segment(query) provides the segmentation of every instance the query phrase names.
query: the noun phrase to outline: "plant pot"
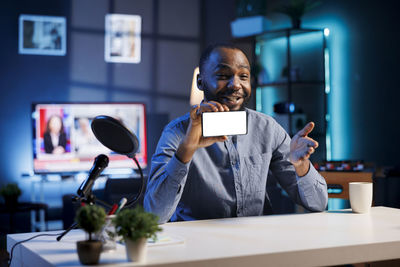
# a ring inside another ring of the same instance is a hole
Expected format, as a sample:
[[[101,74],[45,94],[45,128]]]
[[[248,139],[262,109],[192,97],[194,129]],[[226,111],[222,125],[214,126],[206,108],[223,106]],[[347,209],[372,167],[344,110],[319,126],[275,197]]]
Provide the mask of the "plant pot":
[[[133,241],[128,239],[125,239],[125,244],[127,257],[129,261],[138,262],[142,262],[146,261],[147,253],[147,238],[141,238],[141,239]]]
[[[102,250],[102,242],[97,240],[93,240],[91,241],[78,241],[77,244],[77,250],[80,262],[84,265],[93,265],[98,264],[100,256],[100,254]]]

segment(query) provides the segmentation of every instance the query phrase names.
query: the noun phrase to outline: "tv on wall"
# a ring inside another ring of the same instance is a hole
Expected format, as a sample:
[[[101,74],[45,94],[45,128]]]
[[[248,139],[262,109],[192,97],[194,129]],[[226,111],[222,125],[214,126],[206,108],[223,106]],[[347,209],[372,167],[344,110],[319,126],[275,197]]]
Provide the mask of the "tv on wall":
[[[136,157],[141,167],[145,169],[147,165],[146,136],[146,117],[145,104],[140,103],[32,103],[32,110],[33,138],[33,162],[34,172],[39,174],[54,173],[71,173],[85,171],[89,171],[93,164],[95,157],[100,154],[104,154],[108,156],[110,161],[107,169],[116,169],[137,168],[131,159],[126,156],[115,153],[104,146],[96,139],[91,129],[91,122],[97,115],[107,115],[119,120],[138,137],[139,143],[139,148],[136,154]]]

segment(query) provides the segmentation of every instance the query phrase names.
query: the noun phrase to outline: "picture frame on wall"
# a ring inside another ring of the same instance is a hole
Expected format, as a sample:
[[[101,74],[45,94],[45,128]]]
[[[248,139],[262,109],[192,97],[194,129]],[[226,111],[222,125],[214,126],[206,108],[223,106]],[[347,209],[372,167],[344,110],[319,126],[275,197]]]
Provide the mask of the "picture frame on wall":
[[[137,15],[111,14],[107,14],[105,17],[105,62],[124,63],[140,63],[141,59],[141,16]]]
[[[33,15],[20,14],[19,19],[19,54],[44,55],[62,56],[66,55],[66,17],[53,16]]]

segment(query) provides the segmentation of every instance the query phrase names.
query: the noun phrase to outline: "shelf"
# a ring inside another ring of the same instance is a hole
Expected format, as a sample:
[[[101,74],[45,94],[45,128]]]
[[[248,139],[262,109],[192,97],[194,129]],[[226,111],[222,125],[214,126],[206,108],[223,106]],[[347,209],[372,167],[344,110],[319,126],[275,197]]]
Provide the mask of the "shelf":
[[[317,85],[322,86],[326,85],[324,81],[291,81],[290,85],[291,84],[293,86],[315,86]],[[264,87],[287,87],[289,83],[290,82],[284,81],[282,82],[274,82],[259,84],[258,83],[257,88]]]
[[[301,34],[313,33],[317,33],[318,32],[323,33],[325,29],[300,29],[287,28],[283,29],[275,30],[268,31],[261,33],[257,37],[257,41],[260,41],[265,40],[278,38],[290,36],[290,37]]]
[[[250,42],[256,40],[254,41],[259,41],[267,39],[271,39],[289,36],[292,36],[300,34],[310,33],[314,33],[319,32],[323,33],[324,29],[318,28],[320,29],[310,29],[302,28],[298,29],[290,28],[284,28],[282,29],[270,30],[258,33],[259,34],[254,35],[236,38],[235,40],[241,42]]]
[[[260,62],[260,64],[271,68],[268,76],[260,76],[259,83],[253,88],[257,88],[256,104],[258,109],[267,114],[273,112],[273,105],[278,102],[284,102],[295,103],[306,115],[307,120],[313,120],[318,127],[309,135],[320,143],[320,147],[312,157],[318,161],[325,160],[330,151],[327,151],[326,140],[326,134],[328,123],[326,120],[327,105],[327,99],[325,78],[329,72],[329,66],[325,65],[326,47],[326,37],[324,34],[324,28],[304,29],[285,28],[283,29],[265,31],[255,35],[236,39],[234,40],[239,43],[246,42],[252,43],[253,55],[253,62]],[[290,120],[282,120],[281,123],[286,131],[291,135],[295,134],[296,125]],[[284,74],[285,67],[288,70],[296,69],[292,66],[296,66],[303,71],[302,75],[298,72],[291,73],[287,71]]]

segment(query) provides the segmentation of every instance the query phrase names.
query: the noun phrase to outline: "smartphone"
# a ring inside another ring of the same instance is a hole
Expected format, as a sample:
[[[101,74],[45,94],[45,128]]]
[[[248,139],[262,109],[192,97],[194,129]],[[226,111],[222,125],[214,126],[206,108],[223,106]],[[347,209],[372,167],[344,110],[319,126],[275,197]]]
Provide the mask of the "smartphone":
[[[202,133],[203,137],[221,136],[228,135],[242,135],[247,134],[247,116],[246,111],[230,111],[228,112],[206,112],[202,113]]]

